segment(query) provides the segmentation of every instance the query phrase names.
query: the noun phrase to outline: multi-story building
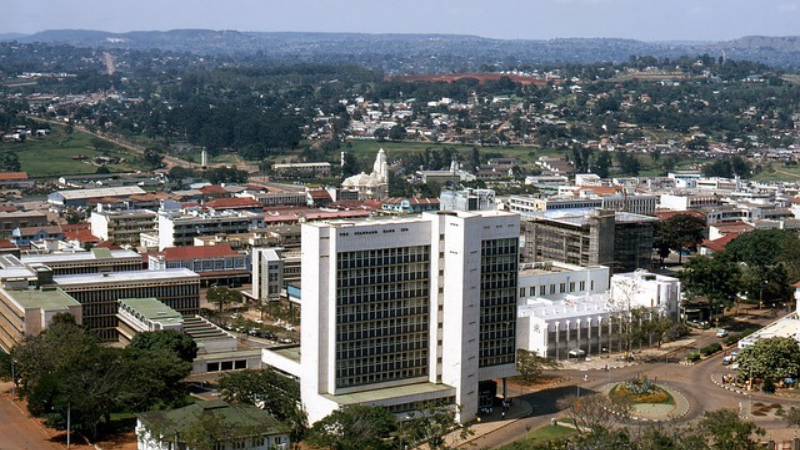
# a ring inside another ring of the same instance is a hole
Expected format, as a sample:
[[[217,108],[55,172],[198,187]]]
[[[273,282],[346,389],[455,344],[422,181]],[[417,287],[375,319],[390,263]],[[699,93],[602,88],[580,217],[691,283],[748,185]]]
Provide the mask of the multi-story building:
[[[254,248],[252,254],[252,294],[254,298],[260,301],[270,301],[279,300],[284,289],[284,263],[279,253],[279,250],[274,248]]]
[[[523,305],[528,298],[546,298],[552,300],[561,300],[570,295],[591,295],[605,292],[609,289],[610,268],[603,266],[595,266],[585,267],[553,261],[533,263],[524,263],[520,265],[519,278],[519,303]]]
[[[410,411],[427,401],[442,401],[459,405],[460,421],[473,420],[480,406],[493,402],[497,387],[493,381],[515,375],[515,338],[519,244],[519,215],[494,211],[477,213],[463,212],[425,213],[422,218],[349,222],[317,223],[303,225],[302,279],[315,281],[302,286],[302,349],[299,365],[285,361],[278,353],[265,352],[265,362],[273,366],[300,369],[302,400],[313,424],[343,404],[362,403],[383,406],[396,413]]]
[[[54,275],[64,275],[111,272],[137,271],[143,269],[143,261],[141,255],[129,250],[111,250],[107,248],[94,248],[89,251],[85,251],[65,253],[52,253],[37,255],[23,255],[20,260],[24,264],[38,264],[43,265],[51,269]]]
[[[181,268],[186,268],[200,275],[201,279],[201,285],[206,286],[218,284],[237,285],[250,281],[250,273],[247,261],[247,256],[234,250],[228,245],[216,245],[197,247],[193,246],[183,247],[169,247],[158,253],[149,255],[148,269],[153,270],[159,270]]]
[[[624,194],[577,196],[573,195],[560,197],[536,198],[528,196],[510,196],[509,210],[522,213],[592,208],[648,215],[654,215],[658,197],[650,195],[629,195]]]
[[[307,202],[307,197],[305,192],[258,192],[246,191],[239,195],[245,197],[249,197],[259,202],[265,207],[286,206],[304,206]]]
[[[491,189],[468,189],[458,191],[442,191],[440,195],[440,210],[445,211],[473,211],[496,210],[495,198],[496,200],[495,191]]]
[[[524,239],[522,258],[524,262],[556,261],[583,266],[601,265],[610,267],[613,272],[629,272],[640,268],[649,269],[652,264],[652,256],[654,225],[656,218],[642,215],[602,210],[585,210],[576,209],[565,211],[555,211],[524,214],[522,224]]]
[[[13,230],[19,228],[26,228],[40,226],[45,226],[49,223],[45,213],[37,211],[0,211],[0,232],[7,236]]]
[[[97,333],[104,342],[117,341],[117,301],[121,298],[157,298],[183,315],[193,315],[199,312],[200,276],[187,269],[167,269],[165,270],[148,270],[92,274],[68,275],[53,277],[54,283],[82,304],[83,310],[83,323],[91,330]]]
[[[625,331],[630,329],[630,321],[646,321],[656,317],[678,319],[681,285],[678,279],[654,274],[644,271],[637,271],[632,273],[617,274],[611,277],[610,291],[585,295],[569,295],[560,299],[541,298],[530,299],[518,308],[518,346],[542,356],[558,359],[573,357],[588,357],[611,351],[625,351],[628,338]],[[646,343],[655,345],[658,341],[658,336],[645,336]]]
[[[138,246],[140,241],[140,235],[143,233],[151,233],[155,231],[156,225],[157,213],[151,210],[141,209],[110,211],[100,209],[92,212],[90,219],[92,234],[103,240],[111,241],[121,246]]]
[[[263,214],[225,212],[219,213],[208,213],[196,210],[183,213],[176,210],[161,210],[158,214],[158,228],[159,250],[171,247],[192,245],[194,237],[221,234],[234,234],[246,232],[250,229],[263,226]]]
[[[35,289],[12,289],[0,288],[0,348],[7,352],[23,341],[25,337],[39,334],[48,327],[54,315],[60,313],[68,313],[73,315],[78,323],[82,323],[82,313],[80,303],[60,289],[51,288]]]

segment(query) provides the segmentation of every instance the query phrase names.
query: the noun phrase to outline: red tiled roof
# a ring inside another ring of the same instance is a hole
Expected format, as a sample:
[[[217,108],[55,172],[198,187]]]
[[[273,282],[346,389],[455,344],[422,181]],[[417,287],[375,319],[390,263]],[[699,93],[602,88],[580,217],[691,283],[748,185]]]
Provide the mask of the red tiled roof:
[[[309,213],[305,215],[306,220],[310,221],[317,220],[333,219],[348,218],[355,218],[370,217],[370,211],[337,211],[331,212],[321,211],[319,212]]]
[[[166,260],[183,260],[192,259],[215,258],[234,256],[242,256],[242,254],[232,249],[230,245],[224,244],[225,245],[202,246],[171,247],[164,249],[163,253]]]
[[[318,189],[320,190],[312,190],[308,191],[309,196],[313,199],[318,200],[328,199],[329,200],[331,199],[330,195],[327,190],[322,189]]]
[[[0,175],[0,181],[12,181],[16,180],[20,181],[29,179],[26,172],[2,172]]]
[[[715,252],[720,252],[725,250],[727,244],[740,235],[733,233],[732,234],[728,234],[720,238],[713,240],[703,240],[701,245],[710,249]]]
[[[722,223],[718,223],[709,226],[718,229],[721,233],[728,234],[733,234],[738,235],[743,233],[752,231],[755,227],[752,225],[739,221],[740,222]]]
[[[107,248],[111,250],[120,250],[123,248],[118,245],[114,243],[111,241],[103,241],[93,247],[98,248]]]
[[[16,207],[12,205],[0,205],[0,212],[17,212],[19,209]]]
[[[62,228],[59,226],[43,226],[39,227],[24,227],[19,229],[21,236],[31,236],[37,234],[41,230],[43,230],[50,235],[62,233]]]
[[[65,233],[69,232],[73,232],[81,230],[88,230],[91,228],[91,224],[88,222],[82,222],[75,224],[62,224],[61,227]]]
[[[204,206],[215,209],[240,209],[261,208],[262,204],[254,199],[247,197],[231,197],[229,198],[222,198],[211,201],[205,203]]]
[[[17,248],[17,246],[7,239],[0,239],[0,249]]]
[[[64,232],[64,238],[70,240],[76,240],[82,243],[89,242],[93,243],[97,243],[101,242],[101,239],[93,235],[89,229],[80,229],[75,231]]]
[[[218,185],[207,185],[198,190],[202,193],[206,195],[213,194],[228,194],[228,191],[223,188],[222,186]]]

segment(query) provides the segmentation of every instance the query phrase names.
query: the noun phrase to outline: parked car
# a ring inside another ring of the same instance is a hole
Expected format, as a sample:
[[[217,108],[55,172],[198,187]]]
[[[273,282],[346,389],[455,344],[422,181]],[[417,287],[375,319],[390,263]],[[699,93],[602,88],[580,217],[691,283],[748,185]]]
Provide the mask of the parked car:
[[[716,333],[716,337],[721,338],[727,337],[728,335],[728,331],[724,329],[718,329]]]

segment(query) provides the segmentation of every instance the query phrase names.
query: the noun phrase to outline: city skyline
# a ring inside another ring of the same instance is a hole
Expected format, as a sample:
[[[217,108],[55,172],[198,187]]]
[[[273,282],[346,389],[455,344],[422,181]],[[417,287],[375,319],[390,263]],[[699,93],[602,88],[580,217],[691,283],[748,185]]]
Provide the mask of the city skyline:
[[[320,0],[267,3],[250,0],[241,0],[232,4],[219,2],[178,0],[169,2],[141,1],[109,8],[109,3],[96,0],[56,3],[43,0],[32,0],[17,5],[13,14],[0,17],[0,29],[7,33],[32,33],[52,29],[87,29],[116,32],[196,28],[245,31],[463,34],[502,39],[605,38],[628,38],[646,41],[709,41],[728,40],[751,35],[782,36],[798,34],[795,24],[800,16],[800,3],[783,0],[752,2],[744,0],[712,0],[700,3],[686,0],[654,4],[631,0],[558,0],[523,2],[516,0],[500,0],[491,4],[471,0],[455,1],[433,0],[428,2],[343,0],[334,4]]]

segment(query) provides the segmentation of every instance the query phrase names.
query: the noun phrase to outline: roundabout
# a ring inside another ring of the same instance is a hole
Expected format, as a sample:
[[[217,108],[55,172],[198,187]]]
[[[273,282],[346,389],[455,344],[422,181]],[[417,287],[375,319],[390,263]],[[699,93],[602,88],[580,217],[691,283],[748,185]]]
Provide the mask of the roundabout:
[[[687,414],[689,410],[689,402],[681,392],[667,385],[651,382],[645,378],[637,377],[626,382],[607,384],[599,390],[611,400],[610,411],[619,416],[635,421],[663,422],[678,419]]]

